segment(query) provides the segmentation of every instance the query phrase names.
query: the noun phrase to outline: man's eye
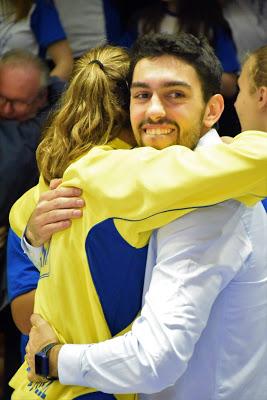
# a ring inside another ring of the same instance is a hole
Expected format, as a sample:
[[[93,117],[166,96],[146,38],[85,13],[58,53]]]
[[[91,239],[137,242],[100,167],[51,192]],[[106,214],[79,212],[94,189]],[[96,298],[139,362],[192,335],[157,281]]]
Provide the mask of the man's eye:
[[[176,92],[172,92],[168,94],[169,97],[175,99],[177,99],[185,97],[185,94],[183,92],[179,92],[175,91]]]
[[[149,97],[149,93],[145,92],[141,92],[143,93],[137,93],[133,94],[133,98],[136,99],[141,99],[139,100],[147,99]]]

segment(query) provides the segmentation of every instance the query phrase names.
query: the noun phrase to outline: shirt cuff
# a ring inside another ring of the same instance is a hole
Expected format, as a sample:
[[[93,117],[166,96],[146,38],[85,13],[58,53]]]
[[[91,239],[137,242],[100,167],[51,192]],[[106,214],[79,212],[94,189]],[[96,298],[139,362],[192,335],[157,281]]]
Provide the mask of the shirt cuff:
[[[62,346],[59,352],[58,359],[58,375],[60,383],[65,385],[69,385],[88,386],[88,375],[86,379],[85,377],[87,371],[83,372],[82,365],[81,361],[83,357],[90,345],[85,345],[67,344]]]
[[[21,240],[21,246],[23,250],[23,251],[29,258],[38,270],[40,271],[40,270],[42,263],[42,258],[44,249],[43,246],[37,247],[30,245],[26,238],[26,237],[25,233],[26,229],[25,227]]]

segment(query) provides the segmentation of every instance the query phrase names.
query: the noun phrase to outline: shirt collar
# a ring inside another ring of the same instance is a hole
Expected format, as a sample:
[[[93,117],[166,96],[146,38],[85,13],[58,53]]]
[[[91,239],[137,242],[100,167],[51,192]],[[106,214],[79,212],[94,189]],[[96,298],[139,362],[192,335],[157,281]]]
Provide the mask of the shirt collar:
[[[207,146],[217,144],[222,142],[222,141],[216,129],[213,128],[206,133],[206,134],[201,137],[197,144],[196,148],[204,146]]]

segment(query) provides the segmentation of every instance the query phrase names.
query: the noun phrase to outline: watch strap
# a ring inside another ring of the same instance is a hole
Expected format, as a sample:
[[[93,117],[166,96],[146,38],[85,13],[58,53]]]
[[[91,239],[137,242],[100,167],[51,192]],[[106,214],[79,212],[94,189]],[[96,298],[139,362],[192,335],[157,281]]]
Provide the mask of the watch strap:
[[[48,356],[49,351],[55,346],[59,344],[60,343],[55,342],[53,343],[51,343],[47,345],[43,348],[42,349],[40,352],[46,354],[44,355]]]

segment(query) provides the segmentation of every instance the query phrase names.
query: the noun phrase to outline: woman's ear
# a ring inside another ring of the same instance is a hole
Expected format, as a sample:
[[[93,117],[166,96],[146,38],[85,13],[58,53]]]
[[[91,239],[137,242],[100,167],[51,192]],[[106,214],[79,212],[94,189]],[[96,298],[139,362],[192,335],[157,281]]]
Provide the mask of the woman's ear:
[[[216,124],[216,123],[219,119],[224,109],[224,100],[222,95],[220,94],[216,94],[211,97],[208,102],[206,108],[203,120],[204,125],[208,128],[210,128]]]

